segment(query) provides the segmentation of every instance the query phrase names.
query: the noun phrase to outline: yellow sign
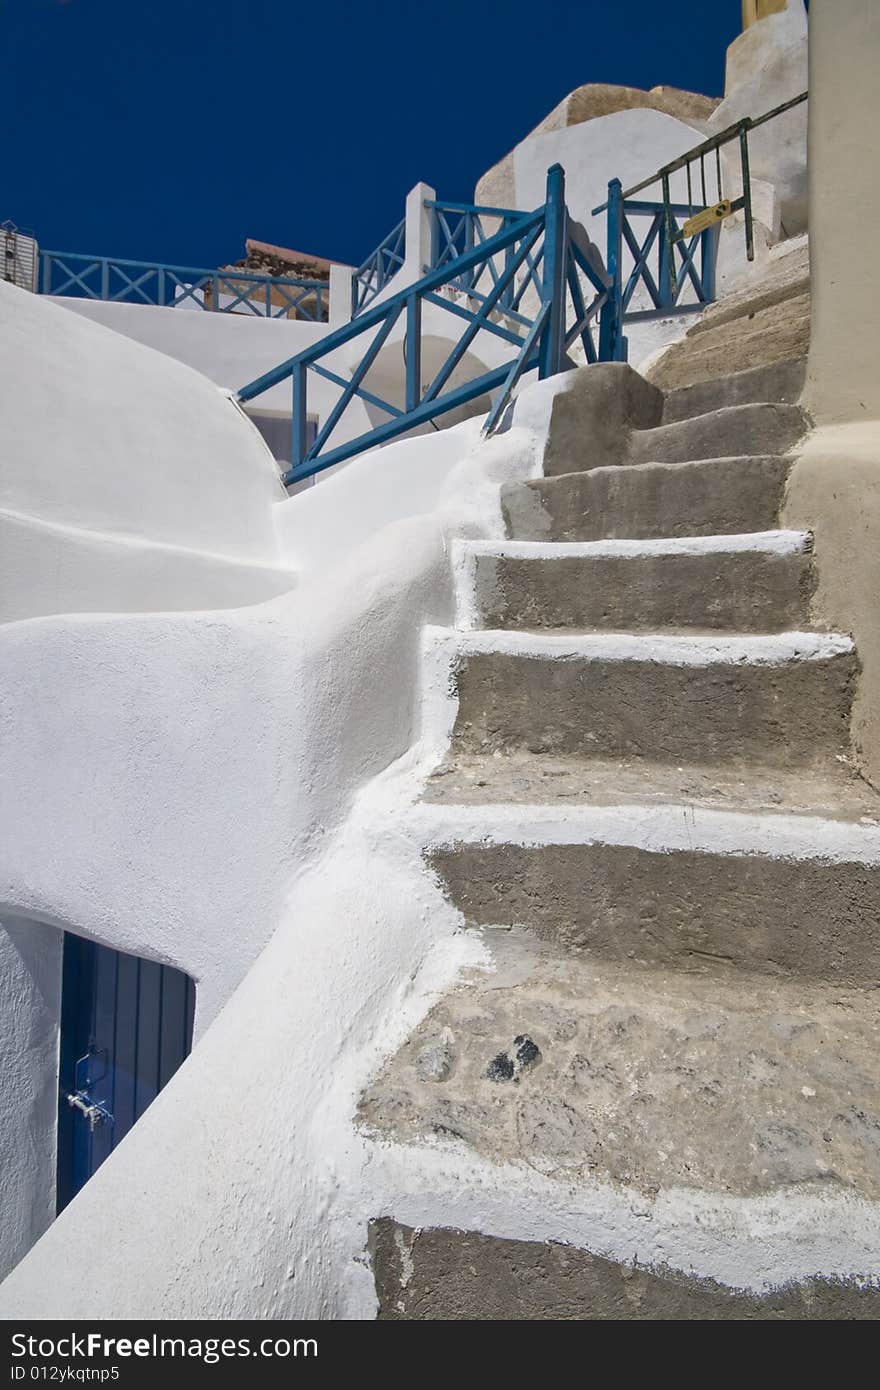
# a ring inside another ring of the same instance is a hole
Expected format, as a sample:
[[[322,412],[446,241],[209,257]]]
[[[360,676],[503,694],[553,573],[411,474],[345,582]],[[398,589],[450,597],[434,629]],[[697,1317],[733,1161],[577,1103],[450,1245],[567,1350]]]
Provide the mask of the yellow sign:
[[[732,214],[731,203],[729,199],[724,199],[712,206],[704,209],[687,220],[682,227],[682,235],[686,237],[693,236],[704,231]]]

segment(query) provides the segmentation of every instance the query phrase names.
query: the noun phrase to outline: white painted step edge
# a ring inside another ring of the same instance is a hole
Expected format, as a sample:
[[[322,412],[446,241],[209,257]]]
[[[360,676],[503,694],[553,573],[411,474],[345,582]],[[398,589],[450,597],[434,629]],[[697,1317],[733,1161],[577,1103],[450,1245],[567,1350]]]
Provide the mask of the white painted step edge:
[[[856,823],[808,815],[728,811],[683,804],[550,805],[505,803],[472,805],[423,803],[405,809],[408,832],[416,835],[427,850],[474,844],[536,847],[558,845],[615,845],[660,852],[688,851],[880,866],[880,824],[869,819]]]
[[[611,539],[583,542],[555,542],[507,540],[495,541],[456,540],[453,545],[453,557],[464,561],[482,556],[501,559],[543,560],[561,558],[641,557],[671,555],[694,556],[714,554],[752,553],[788,555],[810,552],[812,545],[811,532],[781,529],[745,534],[653,539]]]
[[[776,634],[710,635],[686,636],[646,633],[549,634],[511,630],[462,630],[429,626],[423,629],[424,654],[440,657],[441,649],[451,664],[474,655],[493,653],[550,660],[617,661],[630,660],[699,667],[715,664],[747,664],[779,666],[791,662],[822,661],[854,651],[853,639],[844,634],[794,631]]]

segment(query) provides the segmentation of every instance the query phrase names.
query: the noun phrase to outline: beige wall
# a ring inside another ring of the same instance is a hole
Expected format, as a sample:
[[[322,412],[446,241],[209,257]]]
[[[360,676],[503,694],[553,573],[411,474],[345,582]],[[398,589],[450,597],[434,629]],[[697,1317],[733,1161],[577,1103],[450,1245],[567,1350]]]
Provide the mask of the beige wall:
[[[783,11],[787,6],[787,0],[743,0],[742,7],[742,20],[744,29],[771,14]]]
[[[876,0],[813,0],[810,10],[809,190],[812,294],[812,331],[805,402],[818,424],[790,474],[784,524],[813,530],[818,581],[813,616],[817,624],[854,634],[862,667],[854,708],[852,730],[854,765],[880,787],[880,279],[874,245],[880,218],[880,184],[873,173],[872,152],[880,118],[880,84],[875,76],[880,58],[880,3]]]
[[[782,523],[787,526],[812,530],[818,583],[811,614],[814,625],[854,635],[862,668],[854,700],[851,732],[854,767],[876,786],[880,788],[880,420],[819,428],[809,438],[790,476]]]
[[[874,154],[880,121],[880,3],[876,0],[813,0],[810,11],[809,214],[813,292],[811,345],[806,401],[818,424],[880,418],[880,265],[875,246],[880,220],[880,187]]]

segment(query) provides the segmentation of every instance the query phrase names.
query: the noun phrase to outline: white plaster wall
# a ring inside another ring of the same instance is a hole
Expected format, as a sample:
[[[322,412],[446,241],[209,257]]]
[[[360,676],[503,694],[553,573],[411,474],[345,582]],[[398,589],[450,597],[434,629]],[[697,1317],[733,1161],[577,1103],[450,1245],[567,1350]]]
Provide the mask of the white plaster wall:
[[[62,934],[48,926],[20,921],[10,916],[0,922],[0,1113],[0,1277],[4,1277],[53,1221],[55,1208],[57,1089],[62,953]]]
[[[526,404],[520,427],[478,447],[470,424],[436,438],[403,442],[351,466],[326,484],[327,506],[313,506],[322,489],[287,502],[281,533],[309,573],[296,595],[236,613],[37,620],[0,629],[0,650],[9,678],[2,724],[7,807],[17,801],[10,840],[2,846],[3,899],[19,913],[77,927],[86,935],[178,965],[197,977],[197,1026],[201,1032],[273,929],[284,953],[269,953],[166,1090],[14,1275],[3,1309],[30,1307],[40,1286],[38,1317],[75,1303],[107,1316],[124,1307],[175,1317],[199,1306],[215,1318],[237,1307],[263,1315],[277,1304],[273,1283],[281,1260],[279,1296],[289,1309],[335,1304],[334,1279],[349,1279],[342,1251],[361,1235],[350,1221],[328,1223],[324,1184],[335,1169],[337,1144],[312,1135],[311,1116],[418,968],[428,945],[454,921],[408,846],[398,861],[393,841],[354,842],[326,859],[358,790],[418,739],[422,627],[451,620],[454,601],[447,538],[450,530],[501,536],[498,482],[534,472],[536,455]],[[337,539],[339,516],[361,513],[369,469],[374,487],[388,461],[397,519],[379,527],[365,515]],[[100,1211],[117,1233],[69,1271],[61,1267]],[[558,380],[529,393],[544,419]],[[50,698],[60,679],[67,693],[62,704]],[[47,839],[57,848],[49,864],[40,852]],[[323,533],[326,563],[317,563]]]
[[[268,319],[250,314],[220,313],[138,304],[56,297],[51,302],[169,356],[199,372],[227,390],[234,391],[327,335],[328,324],[284,319]],[[254,403],[263,408],[291,413],[291,392],[289,383],[274,388]],[[327,399],[334,401],[336,390],[326,383]],[[324,392],[325,384],[315,382],[315,391]],[[315,399],[320,406],[325,398],[319,394]]]
[[[51,523],[113,533],[258,563],[272,563],[276,556],[270,504],[284,494],[271,455],[238,408],[204,377],[71,311],[5,283],[0,284],[0,506]]]
[[[0,623],[64,612],[126,612],[223,608],[261,602],[295,587],[295,572],[283,565],[258,565],[178,547],[45,522],[17,512],[0,509]]]

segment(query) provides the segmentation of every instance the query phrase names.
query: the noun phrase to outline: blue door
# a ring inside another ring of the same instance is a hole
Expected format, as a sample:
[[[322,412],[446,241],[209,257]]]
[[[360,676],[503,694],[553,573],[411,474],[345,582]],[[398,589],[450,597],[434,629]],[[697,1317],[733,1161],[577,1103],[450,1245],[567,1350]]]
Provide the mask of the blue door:
[[[191,1049],[195,992],[192,979],[176,969],[101,946],[70,933],[64,933],[60,1068],[57,1209],[62,1210],[130,1129],[181,1064]]]

